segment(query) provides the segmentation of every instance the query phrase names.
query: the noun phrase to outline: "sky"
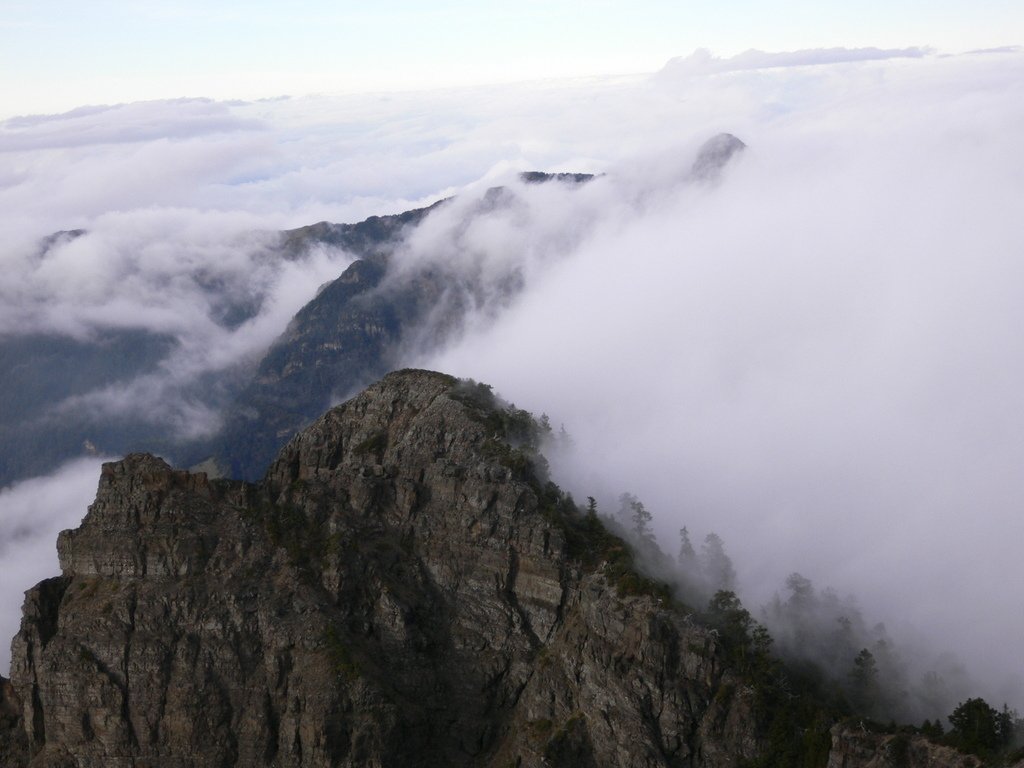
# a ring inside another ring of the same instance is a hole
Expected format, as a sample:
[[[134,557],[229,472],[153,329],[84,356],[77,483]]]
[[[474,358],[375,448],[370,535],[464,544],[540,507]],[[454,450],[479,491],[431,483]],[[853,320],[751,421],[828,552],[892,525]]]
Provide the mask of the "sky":
[[[810,48],[927,46],[949,53],[1021,43],[1024,9],[1014,0],[943,1],[903,0],[851,3],[802,0],[742,0],[725,4],[711,0],[527,0],[518,3],[445,0],[429,3],[392,0],[373,4],[306,0],[292,3],[146,0],[130,3],[101,0],[85,5],[67,0],[37,0],[33,2],[0,2],[0,117],[65,111],[81,105],[199,96],[221,99],[250,99],[318,92],[389,91],[550,78],[652,72],[670,58],[704,47],[723,57],[751,49],[786,51]]]
[[[87,334],[110,327],[141,327],[179,340],[161,381],[145,380],[71,404],[80,408],[143,408],[186,435],[211,416],[178,396],[205,373],[259,354],[321,283],[339,273],[352,256],[325,249],[292,266],[266,259],[267,232],[322,220],[347,221],[410,209],[457,193],[468,205],[494,183],[513,184],[522,205],[463,228],[455,204],[410,241],[404,260],[458,259],[496,276],[521,269],[528,289],[505,315],[478,317],[456,344],[417,362],[484,381],[521,406],[546,412],[573,435],[579,451],[555,464],[566,487],[607,500],[627,489],[644,499],[667,548],[679,526],[723,535],[751,607],[770,597],[791,570],[859,598],[865,613],[946,642],[972,661],[996,697],[1024,642],[1024,575],[1019,558],[1024,440],[1024,348],[1021,343],[1024,159],[1016,143],[1024,128],[1024,60],[1019,3],[846,5],[792,4],[529,3],[512,13],[479,4],[435,3],[426,11],[396,2],[348,12],[338,6],[249,4],[244,15],[216,3],[0,3],[0,267],[0,320],[7,331]],[[20,592],[56,567],[55,532],[79,521],[95,491],[96,460],[74,463],[0,492],[0,638],[14,634]],[[749,145],[717,185],[694,184],[687,171],[702,141],[729,130]],[[515,187],[514,172],[534,169],[607,173],[578,193]],[[236,328],[221,323],[213,284],[260,303],[256,317]],[[35,245],[44,235],[79,226],[89,232],[39,260]]]

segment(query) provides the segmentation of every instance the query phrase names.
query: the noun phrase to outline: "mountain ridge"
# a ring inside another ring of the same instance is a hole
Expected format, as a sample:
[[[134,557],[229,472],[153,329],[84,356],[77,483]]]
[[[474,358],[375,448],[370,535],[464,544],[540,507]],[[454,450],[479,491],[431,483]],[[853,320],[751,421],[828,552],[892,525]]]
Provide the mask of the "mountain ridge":
[[[410,348],[438,346],[458,333],[467,314],[481,309],[496,315],[524,288],[522,278],[512,268],[494,285],[482,285],[479,276],[437,263],[398,271],[393,264],[408,235],[433,214],[451,205],[455,198],[444,198],[430,205],[395,214],[371,216],[357,223],[320,222],[267,235],[265,258],[295,261],[316,247],[337,248],[353,255],[354,262],[306,303],[257,359],[240,362],[228,369],[208,372],[182,390],[188,407],[199,406],[224,422],[217,431],[197,437],[178,437],[146,408],[122,414],[108,406],[98,415],[77,401],[93,392],[122,386],[139,376],[166,376],[160,367],[182,343],[175,335],[131,327],[98,329],[82,338],[52,333],[0,335],[0,360],[7,375],[0,376],[0,398],[12,406],[0,412],[0,485],[52,471],[59,464],[89,452],[112,456],[145,449],[175,456],[180,464],[205,467],[215,473],[255,480],[287,438],[314,419],[332,403],[355,392],[391,370],[413,362]],[[713,182],[744,143],[730,134],[717,134],[699,148],[685,181]],[[260,297],[224,296],[209,319],[225,328],[236,328],[259,313]],[[510,186],[558,185],[569,189],[593,182],[605,174],[525,171]],[[515,204],[516,196],[508,186],[485,189],[477,206],[467,208],[465,227],[475,218]],[[88,229],[55,232],[38,243],[35,259],[43,261],[51,250],[88,235]],[[75,361],[69,373],[65,359]]]

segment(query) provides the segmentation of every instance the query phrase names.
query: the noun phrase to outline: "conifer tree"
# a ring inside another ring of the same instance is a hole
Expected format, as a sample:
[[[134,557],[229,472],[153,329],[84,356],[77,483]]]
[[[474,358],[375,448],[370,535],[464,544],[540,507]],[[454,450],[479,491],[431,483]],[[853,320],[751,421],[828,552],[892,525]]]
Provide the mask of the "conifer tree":
[[[677,559],[679,564],[685,568],[689,569],[695,562],[696,558],[696,554],[689,535],[687,527],[685,526],[679,530],[680,542],[680,546]]]
[[[641,501],[634,499],[630,504],[632,528],[634,532],[640,539],[645,540],[653,539],[653,535],[650,529],[649,525],[653,518],[651,513],[647,510]]]
[[[717,534],[712,532],[707,535],[701,547],[700,560],[700,572],[712,590],[734,591],[736,576],[731,560],[725,553],[723,541]]]
[[[951,727],[949,737],[952,743],[960,749],[982,755],[987,755],[1005,744],[1000,726],[999,713],[981,698],[973,698],[959,704],[948,717]]]
[[[866,648],[862,648],[853,661],[853,666],[849,674],[852,687],[852,696],[857,707],[870,713],[874,711],[878,698],[878,670],[876,661],[873,654]]]

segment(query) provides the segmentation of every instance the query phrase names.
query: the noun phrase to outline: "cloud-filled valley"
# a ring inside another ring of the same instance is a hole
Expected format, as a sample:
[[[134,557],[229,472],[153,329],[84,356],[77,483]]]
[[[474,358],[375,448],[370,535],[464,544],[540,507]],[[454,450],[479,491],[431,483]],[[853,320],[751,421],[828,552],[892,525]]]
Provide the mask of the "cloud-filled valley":
[[[994,702],[1024,705],[1017,649],[1024,638],[1024,572],[1019,559],[1024,449],[1024,278],[1024,158],[1014,143],[1024,127],[1024,54],[1014,51],[941,58],[904,51],[717,60],[670,66],[657,75],[385,96],[313,97],[251,103],[155,102],[11,120],[0,125],[0,223],[5,229],[0,314],[5,339],[40,333],[88,340],[113,329],[141,330],[173,339],[166,355],[140,374],[55,403],[51,418],[70,408],[113,419],[142,412],[184,435],[217,429],[217,401],[202,390],[205,375],[256,361],[300,307],[352,260],[352,254],[324,248],[285,260],[271,248],[276,231],[325,219],[340,222],[400,211],[458,194],[417,227],[397,254],[393,278],[432,261],[496,288],[513,274],[523,289],[496,307],[484,294],[463,330],[441,349],[405,349],[406,361],[487,382],[508,399],[565,425],[576,448],[553,459],[556,478],[580,498],[594,494],[606,509],[626,489],[644,499],[665,549],[673,550],[677,528],[721,534],[737,567],[743,598],[752,609],[767,602],[792,570],[858,599],[865,615],[887,623],[893,636],[924,636],[930,650],[954,650]],[[52,551],[57,528],[75,524],[95,491],[96,461],[86,459],[0,493],[0,567],[4,571],[0,635],[11,636],[21,591],[43,575],[27,552]],[[747,143],[716,182],[693,179],[689,169],[703,140],[725,130]],[[514,174],[530,170],[602,173],[578,187],[521,184]],[[506,184],[513,202],[479,214],[487,188]],[[42,237],[77,227],[86,231],[39,252]]]

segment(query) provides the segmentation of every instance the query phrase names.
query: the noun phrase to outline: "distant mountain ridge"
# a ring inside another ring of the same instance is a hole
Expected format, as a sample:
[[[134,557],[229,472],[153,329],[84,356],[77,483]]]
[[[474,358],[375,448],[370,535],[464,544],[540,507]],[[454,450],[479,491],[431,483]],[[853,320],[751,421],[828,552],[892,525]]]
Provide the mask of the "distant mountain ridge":
[[[182,465],[200,465],[213,473],[254,480],[287,439],[319,415],[330,404],[409,362],[410,357],[441,345],[459,332],[467,312],[483,308],[496,315],[524,288],[515,268],[485,286],[477,275],[446,267],[442,261],[394,274],[392,263],[407,236],[450,200],[395,215],[373,216],[353,225],[321,222],[280,233],[274,251],[277,258],[294,260],[316,246],[340,248],[357,259],[294,316],[289,325],[256,364],[204,376],[193,385],[189,396],[223,416],[224,427],[215,435],[191,440],[172,436],[165,425],[132,415],[94,414],[84,409],[54,407],[98,388],[114,386],[141,375],[160,375],[160,363],[178,343],[172,337],[139,329],[110,329],[85,340],[51,334],[0,336],[0,400],[12,406],[0,412],[0,487],[23,477],[47,473],[66,460],[92,452],[107,456],[146,450],[172,456]],[[744,143],[729,134],[721,134],[704,143],[692,165],[690,180],[713,181]],[[594,174],[529,171],[518,175],[524,185],[560,184],[572,189],[597,178]],[[471,216],[515,203],[510,191],[496,186],[486,191]],[[258,307],[228,303],[222,308],[220,322],[232,328],[252,317]],[[86,235],[85,229],[51,234],[40,243],[40,259],[53,247]]]

